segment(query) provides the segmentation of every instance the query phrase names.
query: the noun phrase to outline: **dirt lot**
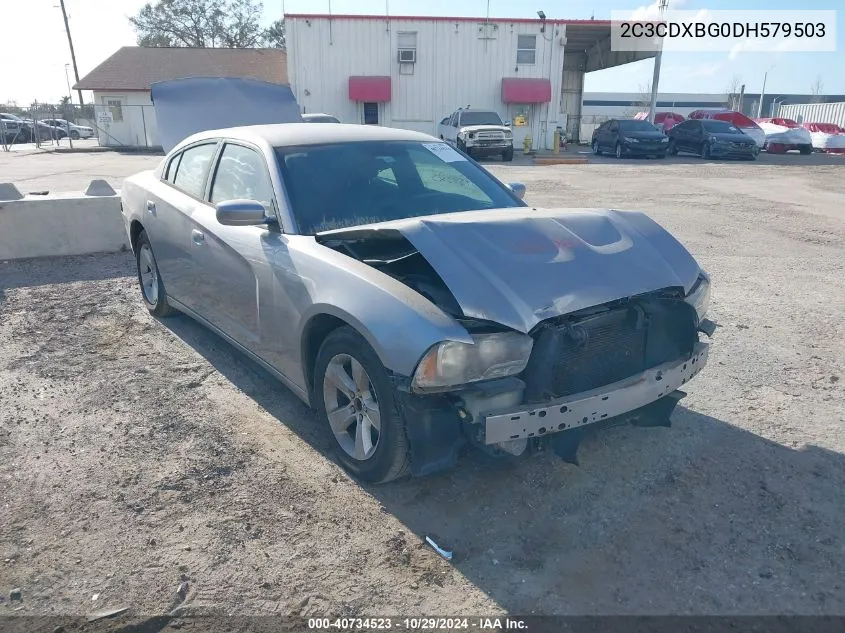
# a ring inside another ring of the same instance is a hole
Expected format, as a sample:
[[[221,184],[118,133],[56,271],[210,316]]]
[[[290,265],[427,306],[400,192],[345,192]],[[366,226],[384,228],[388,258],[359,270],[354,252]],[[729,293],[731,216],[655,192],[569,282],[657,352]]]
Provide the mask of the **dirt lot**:
[[[100,608],[126,606],[141,614],[167,613],[182,601],[175,589],[187,580],[186,605],[231,612],[324,615],[540,613],[551,614],[845,614],[845,392],[845,168],[638,162],[536,168],[492,165],[502,180],[527,182],[529,201],[538,205],[642,208],[681,238],[715,279],[711,317],[719,323],[708,368],[691,384],[670,429],[612,428],[583,443],[577,468],[548,455],[510,464],[492,464],[473,452],[449,473],[377,487],[361,487],[334,464],[312,414],[280,385],[216,337],[183,316],[157,322],[142,309],[129,254],[0,263],[0,551],[0,613],[85,614]],[[455,560],[449,564],[421,542],[428,533],[454,548]],[[8,600],[10,589],[21,588],[22,602]]]

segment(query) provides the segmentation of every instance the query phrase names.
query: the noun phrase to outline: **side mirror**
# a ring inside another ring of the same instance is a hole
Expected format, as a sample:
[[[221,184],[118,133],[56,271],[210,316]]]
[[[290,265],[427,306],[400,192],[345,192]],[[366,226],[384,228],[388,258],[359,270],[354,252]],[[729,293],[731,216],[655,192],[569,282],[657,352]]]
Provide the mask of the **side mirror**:
[[[240,199],[226,201],[216,204],[216,218],[219,223],[223,225],[234,226],[250,226],[266,224],[269,220],[264,205],[257,201]]]
[[[507,127],[511,127],[512,123],[513,122],[509,120],[509,121],[504,122],[504,125]]]
[[[526,186],[522,183],[514,182],[516,183],[510,183],[507,185],[519,199],[523,199],[525,195],[526,191]]]

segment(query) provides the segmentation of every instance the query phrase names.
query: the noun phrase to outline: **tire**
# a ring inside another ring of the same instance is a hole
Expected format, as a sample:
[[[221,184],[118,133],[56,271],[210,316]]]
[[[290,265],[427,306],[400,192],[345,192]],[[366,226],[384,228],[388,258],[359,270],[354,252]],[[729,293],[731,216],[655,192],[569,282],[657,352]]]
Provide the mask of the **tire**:
[[[615,147],[615,156],[617,159],[621,159],[623,155],[622,156],[622,151],[621,144],[617,143]]]
[[[80,135],[78,131],[73,130],[70,132],[70,136],[72,140],[78,140],[80,139]]]
[[[466,149],[465,143],[459,139],[456,139],[456,148],[460,151],[466,153],[468,153]]]
[[[802,145],[803,146],[799,146],[799,148],[800,154],[804,155],[808,155],[812,153],[812,146]]]
[[[597,156],[601,156],[602,153],[599,144],[597,140],[594,140],[592,144],[592,148],[593,154]]]
[[[707,160],[711,159],[710,151],[710,147],[708,143],[703,143],[700,151],[700,155],[702,159]]]
[[[672,156],[677,156],[678,152],[678,150],[674,139],[670,139],[667,146],[667,153]]]
[[[338,459],[351,474],[368,483],[384,483],[406,476],[409,471],[409,450],[403,422],[396,407],[392,386],[386,371],[377,355],[364,338],[348,325],[331,332],[320,348],[315,365],[313,399]],[[334,412],[332,424],[328,411]]]
[[[137,274],[143,302],[152,316],[166,317],[176,312],[167,301],[166,293],[146,231],[142,230],[138,237],[135,248]]]
[[[506,162],[510,162],[512,161],[514,156],[514,152],[513,148],[511,148],[504,151],[503,150],[502,156],[502,160]]]

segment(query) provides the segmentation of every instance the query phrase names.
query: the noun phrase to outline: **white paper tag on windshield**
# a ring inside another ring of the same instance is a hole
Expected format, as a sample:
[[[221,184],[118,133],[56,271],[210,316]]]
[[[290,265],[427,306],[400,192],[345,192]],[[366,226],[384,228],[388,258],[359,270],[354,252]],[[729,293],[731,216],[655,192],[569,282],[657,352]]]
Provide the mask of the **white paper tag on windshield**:
[[[466,161],[466,158],[459,153],[447,144],[445,143],[423,143],[423,146],[443,161],[446,162],[451,162]]]

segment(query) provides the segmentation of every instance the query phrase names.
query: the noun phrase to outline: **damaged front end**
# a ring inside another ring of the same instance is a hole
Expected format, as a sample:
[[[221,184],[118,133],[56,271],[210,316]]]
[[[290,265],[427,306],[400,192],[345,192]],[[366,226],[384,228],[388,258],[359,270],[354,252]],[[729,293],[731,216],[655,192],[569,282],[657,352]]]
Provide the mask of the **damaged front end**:
[[[567,239],[554,238],[558,254],[538,253],[548,242],[542,234],[536,247],[530,244],[531,235],[544,227],[544,218],[517,218],[516,231],[529,255],[517,257],[507,266],[511,252],[492,252],[500,261],[483,260],[477,243],[467,244],[467,249],[441,248],[453,241],[448,222],[385,223],[377,229],[340,230],[318,235],[320,243],[353,257],[404,283],[463,325],[475,344],[442,341],[423,355],[413,376],[396,378],[396,398],[410,442],[412,474],[423,475],[452,465],[466,442],[496,456],[517,456],[536,450],[551,449],[567,461],[576,464],[580,440],[588,430],[628,422],[640,426],[669,426],[670,414],[684,394],[680,389],[701,370],[707,361],[708,345],[698,339],[700,331],[712,336],[714,325],[703,317],[709,300],[709,280],[687,252],[685,260],[664,234],[642,238],[643,220],[633,230],[613,215],[604,215],[592,226],[581,217],[555,217],[551,231],[569,230]],[[509,219],[470,223],[482,241],[513,222]],[[648,272],[659,287],[626,295],[621,292],[627,267],[632,289],[648,285]],[[654,243],[662,243],[677,262],[655,254]],[[480,303],[484,287],[494,289],[486,306]],[[599,243],[578,249],[588,236]],[[642,258],[632,260],[630,251],[640,251]],[[536,284],[530,274],[547,275]],[[565,274],[558,283],[547,276]],[[466,279],[475,274],[478,288]],[[582,266],[594,264],[587,275]],[[537,294],[538,284],[548,289]],[[578,257],[582,267],[572,268]],[[538,266],[525,266],[528,258]],[[517,271],[524,268],[521,284]]]

